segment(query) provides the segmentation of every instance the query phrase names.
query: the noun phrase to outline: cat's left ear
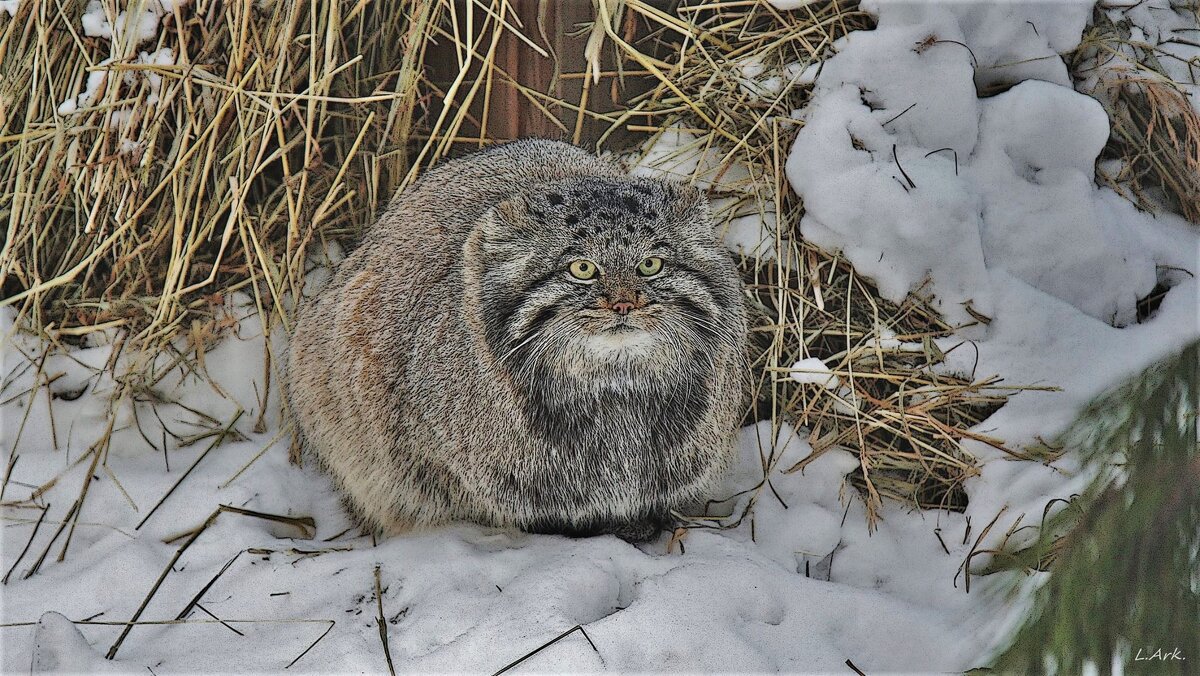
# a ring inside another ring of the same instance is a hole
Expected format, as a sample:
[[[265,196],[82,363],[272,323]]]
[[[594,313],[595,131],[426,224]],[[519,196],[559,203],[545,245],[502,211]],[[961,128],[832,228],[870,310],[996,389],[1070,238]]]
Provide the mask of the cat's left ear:
[[[672,183],[667,186],[668,191],[673,192],[673,197],[670,201],[676,216],[679,220],[691,223],[703,223],[709,227],[713,227],[711,208],[708,200],[704,192],[692,185],[683,183]]]
[[[530,253],[529,236],[531,224],[527,205],[523,196],[518,195],[491,207],[478,218],[464,245],[464,255],[468,261],[489,261],[493,264],[504,261],[518,260]]]
[[[477,223],[476,228],[483,241],[493,245],[502,245],[510,243],[522,238],[528,231],[532,225],[529,213],[529,207],[524,197],[519,195],[501,202],[484,213]]]

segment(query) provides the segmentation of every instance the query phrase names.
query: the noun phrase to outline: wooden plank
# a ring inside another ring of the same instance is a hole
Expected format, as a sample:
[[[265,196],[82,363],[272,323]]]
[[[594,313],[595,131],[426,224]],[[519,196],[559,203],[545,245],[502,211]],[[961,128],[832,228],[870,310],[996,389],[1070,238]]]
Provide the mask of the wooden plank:
[[[486,139],[503,140],[526,137],[539,137],[572,140],[577,122],[577,111],[553,103],[550,99],[565,100],[577,105],[582,94],[585,79],[572,75],[587,71],[584,52],[589,34],[585,29],[593,18],[594,10],[591,0],[509,0],[526,38],[541,47],[549,56],[541,56],[522,39],[505,29],[497,44],[495,61],[497,66],[523,86],[545,95],[536,103],[509,83],[503,74],[492,73],[486,123],[484,117],[485,81],[470,109],[472,118],[483,124],[467,122],[460,131],[459,137],[478,138],[482,130]],[[609,112],[620,108],[622,101],[654,85],[647,78],[627,77],[623,86],[614,85],[615,78],[607,77],[590,87],[587,110]],[[448,39],[430,47],[426,64],[428,78],[443,90],[458,74],[455,47]],[[592,146],[608,128],[608,123],[585,116],[580,126],[580,145]],[[476,28],[483,25],[487,12],[467,0],[455,0],[460,18],[460,31],[466,31],[462,17],[472,10]],[[621,28],[626,39],[636,39],[649,31],[644,22],[636,21],[629,11]],[[627,145],[636,140],[636,134],[615,134],[606,146]],[[606,46],[603,68],[612,71],[615,67],[615,55],[611,46]],[[473,68],[468,77],[479,77],[479,68]],[[434,114],[442,103],[435,99]],[[517,25],[510,13],[508,21]],[[453,30],[447,20],[446,31]],[[479,144],[460,143],[460,147]]]

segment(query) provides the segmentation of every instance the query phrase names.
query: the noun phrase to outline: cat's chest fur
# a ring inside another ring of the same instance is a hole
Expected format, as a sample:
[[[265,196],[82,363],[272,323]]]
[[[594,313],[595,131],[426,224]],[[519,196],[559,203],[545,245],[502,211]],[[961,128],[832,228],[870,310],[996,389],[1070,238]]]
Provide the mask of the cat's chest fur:
[[[685,443],[707,414],[711,395],[708,379],[695,377],[695,371],[702,367],[700,357],[689,357],[677,369],[661,374],[645,374],[633,371],[582,381],[573,375],[545,372],[517,387],[522,420],[533,435],[551,447],[576,456],[586,457],[601,454],[628,453],[656,455]]]

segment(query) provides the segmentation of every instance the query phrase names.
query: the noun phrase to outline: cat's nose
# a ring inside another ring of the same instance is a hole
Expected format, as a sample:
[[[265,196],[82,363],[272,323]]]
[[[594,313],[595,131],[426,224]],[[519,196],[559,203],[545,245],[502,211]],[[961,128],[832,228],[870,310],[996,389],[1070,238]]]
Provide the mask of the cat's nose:
[[[647,298],[631,289],[625,288],[616,288],[605,293],[599,298],[598,303],[599,308],[611,311],[621,316],[626,316],[647,304]]]

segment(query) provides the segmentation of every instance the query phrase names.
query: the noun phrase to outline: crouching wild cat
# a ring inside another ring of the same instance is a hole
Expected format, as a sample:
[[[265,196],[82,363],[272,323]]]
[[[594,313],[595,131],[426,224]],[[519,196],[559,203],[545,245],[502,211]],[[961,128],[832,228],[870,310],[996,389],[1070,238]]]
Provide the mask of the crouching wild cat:
[[[669,524],[671,513],[702,497],[733,459],[736,429],[746,406],[746,314],[738,271],[714,231],[706,199],[693,187],[627,176],[615,165],[563,142],[523,139],[442,164],[395,198],[320,294],[302,304],[290,347],[287,393],[305,445],[331,475],[364,525],[388,534],[460,520],[530,531],[579,535],[610,533],[633,540],[649,539]]]

